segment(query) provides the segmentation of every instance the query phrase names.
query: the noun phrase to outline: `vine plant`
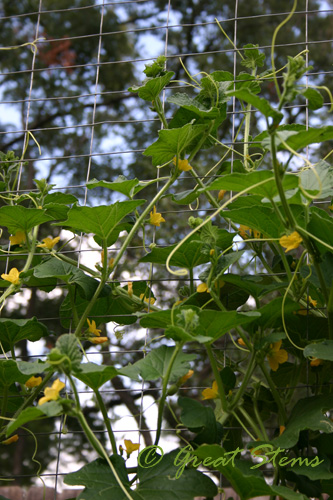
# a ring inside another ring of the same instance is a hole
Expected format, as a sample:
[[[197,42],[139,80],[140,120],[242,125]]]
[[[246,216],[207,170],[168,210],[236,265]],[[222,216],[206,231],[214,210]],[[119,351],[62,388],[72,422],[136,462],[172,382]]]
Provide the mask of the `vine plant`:
[[[16,158],[13,152],[1,153],[1,223],[11,236],[2,251],[10,254],[10,267],[2,276],[1,311],[9,297],[20,293],[24,287],[34,286],[49,291],[61,280],[69,290],[59,313],[65,326],[69,310],[72,314],[72,328],[60,336],[44,361],[27,362],[16,359],[15,345],[24,338],[31,343],[49,335],[47,327],[35,318],[23,320],[0,318],[0,389],[1,403],[0,439],[3,446],[16,442],[18,429],[31,421],[65,415],[76,417],[98,458],[65,477],[65,484],[85,487],[78,499],[192,499],[197,496],[214,497],[218,490],[207,469],[221,472],[242,500],[264,495],[292,500],[333,494],[333,424],[328,411],[332,409],[333,313],[333,223],[328,209],[313,202],[329,200],[333,193],[333,170],[328,156],[313,163],[304,150],[310,145],[333,139],[333,126],[309,128],[302,124],[284,124],[283,107],[303,97],[311,110],[323,107],[323,97],[318,89],[301,83],[307,69],[303,53],[289,58],[284,68],[274,68],[274,45],[280,25],[273,37],[271,67],[263,71],[266,56],[253,44],[238,52],[244,70],[235,79],[231,73],[221,70],[189,77],[190,94],[172,92],[168,100],[176,107],[171,121],[166,118],[160,96],[175,74],[166,70],[163,56],[145,69],[146,80],[129,90],[151,105],[163,124],[157,139],[144,151],[156,168],[163,168],[168,174],[159,178],[157,195],[149,201],[136,197],[151,183],[120,177],[112,182],[94,179],[86,184],[88,189],[104,187],[123,194],[127,201],[93,207],[80,205],[74,196],[53,191],[44,179],[35,181],[37,190],[21,195],[15,193],[17,176],[24,158]],[[156,303],[150,283],[129,282],[125,287],[113,278],[115,270],[124,266],[124,255],[131,242],[149,224],[161,229],[166,221],[157,208],[159,200],[171,194],[174,202],[184,206],[204,196],[214,211],[204,219],[189,217],[189,234],[172,247],[152,247],[140,261],[163,265],[174,275],[188,276],[189,286],[170,310]],[[118,374],[137,381],[161,380],[155,447],[140,451],[137,468],[126,468],[126,457],[139,449],[139,443],[118,443],[99,389]],[[162,331],[163,336],[151,341],[148,355],[132,365],[116,367],[88,362],[83,346],[110,341],[98,327],[123,313],[132,314],[128,323],[139,322],[142,327]],[[172,412],[185,446],[163,455],[159,446],[165,406],[192,374],[195,357],[187,348],[201,345],[211,365],[211,386],[203,391],[201,400],[178,397],[178,410]],[[68,257],[59,246],[59,237],[39,239],[39,227],[46,223],[94,237],[101,250],[102,264],[93,270]],[[76,381],[84,382],[94,393],[109,437],[109,447],[104,447],[94,435],[84,415]],[[218,140],[220,124],[226,119],[228,102],[237,99],[245,116],[236,135],[243,133],[243,152],[237,151]],[[221,147],[221,159],[203,177],[196,169],[202,151],[213,146]],[[265,273],[259,276],[231,272],[244,253],[259,261]],[[266,81],[274,82],[279,104],[271,104],[259,94]],[[251,137],[251,112],[259,113],[267,127],[255,138]],[[191,191],[173,193],[184,171],[196,185]],[[123,230],[127,233],[114,259],[107,254]],[[219,339],[228,334],[235,349],[221,353]],[[27,254],[25,266],[18,270],[12,263],[17,254]],[[19,396],[16,411],[6,411],[12,395]],[[269,484],[259,467],[265,464],[274,475]],[[312,388],[300,398],[297,388],[310,384]],[[66,380],[73,396],[62,396]],[[243,428],[243,434],[231,430],[235,425]],[[196,268],[201,282],[195,287]],[[206,472],[196,470],[199,464],[206,466]]]

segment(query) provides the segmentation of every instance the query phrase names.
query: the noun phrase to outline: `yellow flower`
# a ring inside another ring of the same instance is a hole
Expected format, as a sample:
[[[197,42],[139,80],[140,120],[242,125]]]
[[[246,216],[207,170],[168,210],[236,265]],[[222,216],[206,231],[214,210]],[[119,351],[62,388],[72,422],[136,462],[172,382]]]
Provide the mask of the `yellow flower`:
[[[153,297],[150,298],[150,299],[144,296],[143,292],[141,295],[140,293],[140,297],[141,301],[143,299],[145,300],[143,301],[149,304],[152,305],[155,303],[156,299]]]
[[[289,235],[285,235],[280,238],[279,242],[281,246],[285,247],[285,252],[298,248],[298,247],[302,241],[302,238],[297,231],[295,231]]]
[[[280,349],[282,342],[282,340],[279,341],[274,343],[270,345],[270,350],[267,356],[269,363],[270,366],[273,371],[277,371],[279,364],[282,364],[288,360],[288,354],[286,350],[282,349]]]
[[[37,245],[37,247],[43,248],[47,248],[50,250],[59,242],[60,238],[61,237],[52,238],[48,237],[41,240],[45,243]]]
[[[57,379],[53,382],[52,387],[46,387],[44,391],[45,396],[40,399],[37,405],[41,405],[47,402],[52,400],[56,400],[60,397],[59,394],[61,390],[65,387],[65,384],[58,379]]]
[[[7,439],[1,442],[1,444],[6,445],[8,445],[18,441],[19,437],[16,433],[15,435],[14,435]]]
[[[133,282],[128,282],[127,290],[128,292],[128,294],[131,298],[133,295]]]
[[[281,436],[285,430],[287,428],[285,426],[281,425],[279,428],[279,435]]]
[[[211,249],[210,252],[210,256],[213,256],[215,253],[215,249]]]
[[[323,360],[322,360],[318,358],[313,358],[310,363],[310,366],[315,367],[319,366],[319,365],[323,364]]]
[[[26,241],[26,236],[24,232],[22,231],[17,231],[14,235],[9,237],[9,239],[11,243],[11,245],[18,245]]]
[[[189,163],[187,159],[181,160],[182,159],[178,159],[178,169],[182,171],[188,171],[192,169],[192,167]],[[175,156],[173,159],[173,163],[176,167],[177,163],[177,159]]]
[[[237,341],[239,345],[246,347],[246,345],[243,339],[242,338],[238,338]]]
[[[40,385],[42,381],[42,377],[38,377],[32,376],[25,382],[25,386],[30,389],[31,389]]]
[[[207,284],[206,283],[202,283],[197,286],[197,293],[202,293],[206,292],[209,293]]]
[[[113,268],[114,260],[115,260],[114,258],[110,258],[109,261],[108,266],[111,270]]]
[[[165,222],[165,220],[161,215],[161,213],[157,213],[156,211],[156,207],[155,205],[152,212],[150,212],[150,218],[149,223],[155,226],[159,227],[161,222]]]
[[[101,330],[96,328],[96,323],[93,319],[90,323],[90,321],[87,317],[88,326],[89,324],[88,332],[93,334],[98,337],[100,336]]]
[[[243,239],[248,239],[249,237],[250,236],[256,238],[260,238],[261,236],[261,235],[260,231],[253,229],[249,228],[249,227],[244,225],[240,225],[239,230],[240,237],[241,235]]]
[[[19,276],[22,271],[18,272],[17,268],[12,268],[9,273],[10,274],[2,274],[1,277],[2,279],[10,282],[15,285],[18,285],[20,281]]]
[[[224,197],[224,196],[227,191],[225,190],[220,190],[218,194],[218,201],[221,201]]]
[[[134,443],[130,440],[124,439],[124,441],[126,452],[128,456],[135,451],[139,450],[140,446],[140,444],[138,443]]]
[[[88,339],[91,343],[96,344],[101,344],[109,340],[108,337],[92,337]]]
[[[314,307],[318,306],[317,305],[317,301],[311,298],[311,296],[309,296],[309,303]]]
[[[203,400],[211,399],[215,399],[219,397],[217,382],[215,381],[213,381],[212,388],[207,388],[202,391]]]
[[[180,378],[177,384],[179,386],[183,385],[185,382],[193,376],[194,372],[193,370],[189,370],[185,375]]]

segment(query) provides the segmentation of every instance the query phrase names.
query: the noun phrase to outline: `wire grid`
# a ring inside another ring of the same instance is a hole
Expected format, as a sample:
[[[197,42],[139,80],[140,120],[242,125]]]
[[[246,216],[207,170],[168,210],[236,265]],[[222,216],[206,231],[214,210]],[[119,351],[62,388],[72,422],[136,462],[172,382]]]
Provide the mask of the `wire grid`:
[[[0,130],[0,137],[3,136],[9,145],[23,143],[23,150],[28,139],[28,132],[55,132],[61,130],[75,130],[86,128],[91,130],[89,152],[81,154],[57,155],[27,158],[27,162],[39,163],[60,160],[87,159],[86,182],[90,180],[92,163],[100,157],[134,155],[142,154],[143,149],[119,149],[99,152],[94,150],[94,135],[96,127],[142,122],[146,123],[159,121],[155,117],[138,120],[108,120],[96,121],[96,114],[98,99],[105,96],[132,98],[125,89],[114,91],[99,91],[99,77],[101,68],[118,65],[140,64],[151,61],[151,57],[137,57],[124,60],[101,61],[103,40],[108,37],[116,37],[121,34],[161,32],[165,31],[164,50],[168,64],[180,56],[195,58],[203,54],[207,56],[230,53],[233,58],[233,75],[236,84],[237,67],[236,52],[233,48],[200,52],[185,52],[173,54],[168,52],[168,40],[177,28],[184,29],[195,26],[208,29],[214,22],[180,24],[169,22],[172,8],[172,1],[168,0],[161,12],[166,17],[166,23],[158,26],[150,26],[107,32],[103,32],[103,18],[108,8],[146,3],[146,0],[137,0],[122,2],[106,2],[78,7],[69,7],[65,9],[43,9],[43,3],[48,4],[46,0],[39,0],[38,10],[32,13],[36,15],[35,39],[38,39],[40,25],[44,16],[83,10],[100,10],[100,26],[99,33],[53,38],[52,42],[60,42],[95,38],[97,46],[96,62],[91,62],[84,64],[74,64],[66,66],[66,71],[73,71],[88,67],[95,71],[95,82],[94,91],[54,97],[33,97],[34,75],[63,71],[63,66],[35,68],[36,53],[32,54],[31,68],[23,70],[0,73],[0,76],[30,75],[28,95],[25,99],[3,99],[0,104],[7,105],[27,104],[25,123],[25,127],[20,129]],[[49,127],[29,128],[30,111],[34,103],[60,101],[65,102],[93,98],[91,120],[81,124],[71,124]],[[311,10],[311,2],[305,0],[304,8],[297,10],[294,16],[303,16],[305,20],[304,32],[305,32],[304,42],[276,44],[276,47],[293,47],[308,48],[314,45],[331,43],[333,39],[317,40],[308,40],[308,25],[319,14],[332,14],[333,9]],[[240,21],[248,21],[260,18],[273,18],[277,25],[279,17],[286,16],[288,12],[271,13],[253,16],[242,16],[242,2],[236,0],[234,16],[228,19],[217,16],[233,35],[234,43],[237,48],[237,28]],[[57,500],[57,487],[59,478],[67,473],[60,469],[62,449],[62,432],[63,420],[59,424],[59,429],[49,433],[57,436],[57,458],[54,472],[45,472],[40,476],[53,478],[55,487],[54,500]],[[232,138],[225,144],[233,146],[244,143],[235,139],[235,129],[236,117],[243,112],[237,109],[233,98],[232,111],[228,112],[232,122]],[[139,430],[141,431],[141,417],[144,410],[144,397],[155,389],[143,386],[138,388],[131,388],[131,393],[138,393],[140,412]],[[177,278],[154,278],[154,267],[151,265],[149,281],[152,285],[159,282],[186,283],[187,279]],[[83,204],[87,203],[88,191],[84,183],[54,187],[58,190],[83,190]],[[78,253],[79,261],[85,253],[94,251],[82,247],[83,239],[81,235],[78,240],[76,249],[63,251],[68,254]],[[122,353],[147,353],[147,331],[143,341],[143,349],[123,349]],[[331,75],[332,71],[309,71],[306,78],[307,85],[309,76]],[[168,210],[165,215],[193,213],[192,209]],[[306,125],[309,126],[309,111],[306,105],[289,106],[284,109],[300,108],[304,107],[306,111]],[[117,394],[129,388],[101,390],[101,394]],[[5,20],[10,17],[23,18],[32,14],[31,12],[10,16],[5,16],[0,19]],[[28,190],[21,188],[22,167],[21,167],[17,192],[22,193]],[[137,433],[137,430],[118,429],[114,432],[121,435],[130,432]],[[175,432],[176,428],[164,427],[161,435]],[[45,322],[59,321],[58,317],[54,318],[46,317],[38,319]],[[101,351],[89,352],[89,357],[99,356]],[[28,355],[25,359],[41,358],[43,355]],[[230,352],[236,348],[225,343],[225,348]],[[80,395],[90,394],[90,391],[81,389]],[[71,435],[82,434],[80,430],[72,430]],[[201,391],[204,387],[191,387],[191,390]],[[307,377],[306,389],[309,394],[310,385]],[[262,45],[261,49],[270,49],[270,45]],[[39,47],[50,41],[39,41]],[[134,244],[130,249],[144,248]],[[213,209],[205,208],[203,212],[207,213]],[[150,431],[155,432],[154,426],[150,426]],[[111,353],[118,354],[119,350],[111,351]],[[9,257],[5,265],[8,270]],[[111,252],[116,252],[118,248],[114,247]],[[155,229],[152,238],[155,243]],[[184,175],[184,180],[192,177]],[[200,352],[200,348],[190,350]],[[166,99],[163,94],[163,106]],[[232,164],[235,158],[232,152]],[[305,386],[296,386],[301,390]],[[28,477],[22,474],[16,477]],[[120,279],[120,283],[128,281]],[[180,391],[188,391],[182,387]],[[44,434],[36,432],[36,436]],[[324,106],[330,106],[329,101]],[[71,390],[66,391],[71,396]]]

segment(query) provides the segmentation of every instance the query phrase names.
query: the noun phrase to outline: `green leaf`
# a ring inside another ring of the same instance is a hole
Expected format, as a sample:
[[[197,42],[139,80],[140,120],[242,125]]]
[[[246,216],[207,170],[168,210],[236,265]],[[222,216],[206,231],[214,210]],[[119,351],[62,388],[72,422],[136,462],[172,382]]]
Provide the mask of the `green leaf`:
[[[135,200],[133,201],[117,202],[108,206],[101,205],[96,207],[81,207],[75,206],[69,210],[67,220],[61,223],[53,224],[72,228],[77,231],[81,231],[88,234],[92,233],[107,241],[109,236],[116,227],[119,222],[128,214],[134,211],[135,208],[145,203],[145,200]]]
[[[138,376],[140,375],[143,380],[156,380],[165,376],[169,363],[174,351],[175,347],[172,347],[163,345],[152,351],[144,358],[119,370],[119,373],[138,381],[140,380]],[[175,382],[189,371],[190,367],[189,362],[194,360],[197,358],[196,354],[188,354],[183,352],[179,352],[174,362],[171,375],[169,380],[170,384]]]
[[[312,234],[324,242],[333,247],[333,221],[331,217],[323,210],[316,207],[311,207],[310,211],[311,213],[311,217],[310,222],[307,227],[308,232]],[[320,252],[325,253],[328,251],[327,246],[323,245],[315,240],[315,245],[319,248]]]
[[[43,362],[40,360],[34,362],[18,361],[17,362],[17,366],[20,372],[30,377],[33,375],[40,374],[44,372],[50,368],[50,366],[47,362]]]
[[[77,500],[103,500],[107,498],[114,500],[125,500],[125,496],[109,466],[105,460],[99,458],[81,468],[78,471],[67,474],[64,479],[64,483],[70,485],[79,485],[85,487],[84,491],[79,494]],[[122,483],[126,489],[131,495],[134,500],[141,500],[141,498],[131,491],[125,465],[124,459],[118,455],[112,455],[110,459],[118,474]]]
[[[51,349],[49,356],[49,362],[53,361],[53,353],[54,351],[57,355],[59,352],[61,357],[67,357],[61,364],[63,370],[67,373],[73,370],[77,370],[79,369],[82,357],[82,354],[78,346],[77,339],[74,334],[62,334],[58,339],[55,345],[55,349]]]
[[[278,194],[274,174],[272,171],[255,171],[255,172],[240,174],[242,173],[233,173],[219,178],[213,181],[204,191],[217,190],[229,190],[239,192],[254,186],[247,192],[263,197],[272,198]],[[298,180],[297,176],[290,174],[286,174],[283,179],[283,187],[285,191],[298,187]],[[269,181],[264,184],[259,186],[254,185],[265,180]]]
[[[40,338],[48,336],[49,332],[46,326],[38,321],[36,317],[28,319],[14,319],[0,318],[0,340],[5,351],[6,352],[10,350],[13,345],[24,339],[34,342],[40,340]]]
[[[37,278],[56,278],[61,280],[70,285],[76,285],[80,288],[81,293],[86,299],[90,300],[94,294],[98,286],[99,282],[86,274],[80,269],[71,264],[65,262],[55,258],[51,258],[34,267],[34,276]],[[102,292],[102,296],[110,293],[110,287],[105,286]]]
[[[71,205],[78,202],[78,200],[74,195],[58,192],[47,194],[44,199],[44,204],[43,208],[45,209],[46,214],[50,216],[54,219],[60,220],[65,219],[70,208],[68,205]]]
[[[22,206],[18,205],[7,205],[0,208],[0,215],[1,225],[6,226],[10,233],[14,234],[18,231],[29,231],[35,226],[36,226],[53,219],[48,215],[46,215],[45,210],[40,209],[26,208]]]
[[[329,479],[333,479],[333,474],[330,470],[330,460],[325,457],[323,463],[315,466],[307,466],[305,461],[305,463],[301,465],[296,463],[291,468],[287,470],[292,472],[296,474],[305,476],[314,481],[318,480]],[[309,462],[314,457],[309,457]]]
[[[259,67],[263,67],[266,56],[258,50],[259,45],[248,44],[244,46],[243,47],[243,51],[245,58],[241,60],[241,65],[251,69],[255,69]]]
[[[191,203],[200,196],[201,192],[197,189],[191,189],[185,191],[174,194],[168,195],[166,196],[171,196],[172,200],[176,203],[180,205],[187,205]]]
[[[148,447],[146,452],[150,455],[145,459],[146,451],[140,455],[140,462],[138,469],[139,487],[135,490],[140,496],[140,500],[193,500],[198,497],[213,498],[217,494],[217,490],[216,486],[212,480],[204,474],[196,470],[190,469],[186,469],[180,472],[180,477],[175,476],[179,470],[179,461],[182,468],[182,461],[184,457],[177,458],[180,450],[175,450],[170,453],[164,455],[159,462],[160,455],[155,452],[155,459],[156,466],[149,468],[143,466],[152,459],[151,452]]]
[[[174,75],[174,72],[167,72],[165,75],[150,79],[145,80],[141,86],[133,86],[128,89],[130,92],[137,93],[141,99],[151,102],[155,100],[163,89],[170,81]]]
[[[331,420],[323,414],[324,412],[333,408],[332,395],[326,395],[322,396],[316,396],[298,400],[291,413],[289,420],[287,421],[286,428],[283,434],[273,440],[272,445],[283,448],[292,448],[297,442],[299,437],[299,433],[303,430],[321,431],[325,433],[329,433],[333,432],[333,424]]]
[[[305,88],[301,93],[308,101],[308,107],[312,110],[316,110],[322,107],[324,103],[324,100],[320,92],[313,88],[308,87],[310,88]]]
[[[79,367],[74,371],[73,375],[94,390],[98,390],[100,387],[113,378],[118,375],[118,370],[112,366],[98,365],[89,361],[88,363],[81,363]]]
[[[333,340],[324,340],[323,342],[310,344],[306,346],[303,352],[304,357],[314,357],[319,359],[333,361]]]
[[[274,125],[279,124],[283,118],[283,114],[279,111],[271,106],[269,102],[265,99],[261,98],[254,94],[246,88],[242,88],[242,89],[234,91],[228,91],[229,95],[234,96],[238,99],[242,100],[252,105],[257,109],[267,118],[272,118]]]
[[[219,470],[230,483],[235,491],[239,496],[241,500],[246,500],[262,496],[279,496],[287,500],[306,500],[303,495],[283,486],[269,486],[266,482],[260,471],[255,469],[251,469],[252,463],[234,458],[236,455],[231,454],[225,455],[225,450],[217,445],[202,445],[193,454],[202,459],[209,458],[213,468]]]
[[[300,184],[304,190],[309,191],[309,195],[315,195],[317,199],[323,199],[333,195],[333,167],[325,161],[321,160],[310,169],[302,170],[299,175],[300,179]]]
[[[110,189],[110,190],[122,193],[126,196],[131,198],[137,193],[145,187],[147,183],[142,182],[137,179],[127,179],[124,175],[119,175],[113,182],[105,181],[104,180],[100,181],[96,179],[93,179],[87,182],[86,185],[88,189],[93,189],[99,187]]]
[[[238,275],[229,273],[223,275],[223,281],[234,285],[244,290],[254,297],[258,298],[263,296],[275,290],[287,287],[287,283],[278,283],[274,282],[270,283],[271,280],[269,278],[249,275],[243,276]]]
[[[185,397],[178,397],[178,404],[182,410],[180,418],[181,422],[192,432],[196,433],[197,435],[193,441],[197,444],[205,443],[210,444],[220,442],[222,426],[216,420],[213,409],[209,406],[205,406],[198,401]]]
[[[198,240],[198,235],[195,234],[183,243],[171,259],[170,266],[183,267],[191,269],[199,265],[210,261],[210,256],[202,253],[202,245]],[[177,244],[162,248],[155,248],[149,253],[139,260],[141,262],[150,262],[165,265],[167,259],[170,254]]]
[[[276,145],[280,151],[287,148],[282,144],[282,140],[291,148],[297,151],[297,150],[302,149],[311,144],[320,143],[333,139],[333,126],[326,126],[319,128],[310,128],[307,130],[299,130],[301,131],[284,129],[283,128],[281,132],[279,127],[276,133]],[[262,140],[262,146],[270,151],[270,138],[266,136],[266,138]]]
[[[17,429],[22,426],[28,422],[38,420],[45,417],[51,417],[59,415],[62,411],[62,407],[60,403],[56,401],[51,401],[37,407],[29,407],[24,409],[20,414],[15,421],[9,423],[7,428],[6,435],[8,436]]]
[[[24,384],[28,380],[29,376],[22,374],[18,369],[16,361],[10,360],[0,359],[0,387],[9,387],[16,382]]]
[[[206,130],[206,125],[193,125],[189,123],[180,128],[164,129],[159,131],[159,139],[146,149],[143,154],[146,156],[152,156],[152,160],[153,166],[156,166],[164,164],[172,160],[176,156],[181,154],[191,143],[194,140]]]
[[[201,118],[206,118],[210,120],[216,118],[219,114],[219,110],[215,107],[211,107],[208,109],[196,99],[192,99],[185,93],[176,93],[168,98],[167,101],[177,105],[192,112]]]

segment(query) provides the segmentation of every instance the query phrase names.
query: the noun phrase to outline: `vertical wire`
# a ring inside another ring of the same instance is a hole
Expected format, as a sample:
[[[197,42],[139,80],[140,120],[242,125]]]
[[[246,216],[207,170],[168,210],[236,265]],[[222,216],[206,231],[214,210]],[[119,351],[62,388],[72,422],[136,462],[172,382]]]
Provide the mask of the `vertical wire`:
[[[34,46],[32,50],[33,53],[29,89],[27,101],[27,111],[24,130],[25,130],[22,151],[22,157],[29,141],[29,137],[28,130],[30,113],[31,103],[31,98],[33,85],[35,64],[36,58],[37,50]],[[39,35],[40,20],[40,16],[42,8],[42,1],[44,0],[39,0],[39,5],[36,26],[35,36],[34,40],[37,40]],[[16,192],[19,194],[22,173],[23,167],[23,162],[21,160],[19,170],[18,179]],[[9,272],[8,271],[9,261],[9,254],[7,255],[5,266],[5,273]],[[10,250],[11,244],[9,240],[8,249],[8,253]]]
[[[168,0],[167,10],[166,29],[164,52],[165,57],[167,57],[168,51],[169,29],[169,25],[171,5],[171,0]],[[142,381],[141,388],[140,406],[139,421],[139,444],[141,441],[141,431],[143,408],[143,394],[145,381]],[[148,302],[148,308],[147,306],[148,314],[150,311],[150,303],[152,287],[154,268],[153,262],[150,266],[150,284]],[[149,328],[147,328],[145,333],[144,342],[143,355],[143,359],[146,355],[147,340],[149,332]],[[162,98],[162,108],[164,112],[165,106],[165,89],[163,89]],[[156,228],[154,225],[153,229],[153,233],[152,238],[154,244],[156,240]],[[160,169],[157,169],[157,180],[160,176]],[[159,181],[157,181],[156,186],[157,193],[159,189]],[[163,123],[161,123],[161,129],[164,129]],[[165,69],[166,67],[166,61],[165,63]]]
[[[86,182],[89,182],[91,168],[94,134],[95,120],[97,103],[98,81],[99,83],[100,62],[101,51],[102,37],[103,25],[104,17],[104,4],[105,0],[103,0],[101,11],[100,25],[99,29],[98,50],[97,54],[96,77],[95,82],[94,101],[92,115],[91,135],[90,142],[88,165],[87,169]],[[58,499],[57,498],[57,490],[59,470],[61,447],[62,433],[62,429],[64,420],[64,416],[61,416],[58,438],[57,456],[56,471],[55,488],[54,493],[54,500]],[[79,267],[81,255],[81,250],[83,238],[83,233],[81,233],[79,239],[78,258],[78,262],[77,267]],[[87,199],[87,194],[88,190],[85,186],[84,205],[86,205]],[[70,327],[69,332],[71,332],[72,318],[70,320]]]

